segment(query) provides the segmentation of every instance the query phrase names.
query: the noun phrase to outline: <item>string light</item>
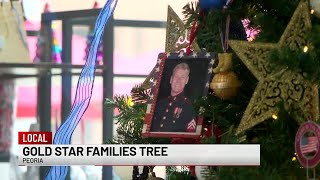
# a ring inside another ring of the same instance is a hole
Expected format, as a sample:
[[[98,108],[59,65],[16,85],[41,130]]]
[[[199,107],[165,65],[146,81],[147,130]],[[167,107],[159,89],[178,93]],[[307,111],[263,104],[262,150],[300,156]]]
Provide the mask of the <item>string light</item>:
[[[313,14],[314,14],[314,9],[311,9],[310,13]]]
[[[308,46],[304,46],[303,51],[305,54],[308,50]]]
[[[128,106],[133,106],[134,104],[134,102],[133,102],[131,97],[128,97],[127,102]]]
[[[293,158],[292,156],[292,161],[296,161],[296,154],[295,152]]]
[[[278,118],[276,114],[273,114],[272,117],[274,120],[277,120]]]

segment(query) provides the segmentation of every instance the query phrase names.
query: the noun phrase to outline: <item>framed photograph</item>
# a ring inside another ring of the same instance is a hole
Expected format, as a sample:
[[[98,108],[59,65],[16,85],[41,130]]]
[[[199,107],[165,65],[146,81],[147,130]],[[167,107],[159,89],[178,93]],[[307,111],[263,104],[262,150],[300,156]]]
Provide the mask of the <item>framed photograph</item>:
[[[194,53],[189,56],[182,52],[180,53],[163,53],[159,54],[157,63],[155,70],[153,84],[147,108],[142,134],[145,137],[199,137],[201,134],[203,118],[197,114],[193,106],[194,100],[208,94],[209,86],[212,75],[212,69],[215,59],[215,54],[203,52]]]

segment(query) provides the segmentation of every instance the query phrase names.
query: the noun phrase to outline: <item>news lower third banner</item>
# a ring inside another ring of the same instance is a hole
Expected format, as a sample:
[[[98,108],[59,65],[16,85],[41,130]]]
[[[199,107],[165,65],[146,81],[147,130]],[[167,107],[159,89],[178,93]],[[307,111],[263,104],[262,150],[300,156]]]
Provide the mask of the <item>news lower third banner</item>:
[[[123,166],[148,165],[168,165],[173,166],[177,165],[216,166],[260,166],[260,145],[230,144],[220,145],[214,144],[202,144],[174,145],[170,144],[166,145],[87,145],[59,145],[45,144],[37,145],[19,144],[18,165],[35,166],[78,165],[100,165]]]

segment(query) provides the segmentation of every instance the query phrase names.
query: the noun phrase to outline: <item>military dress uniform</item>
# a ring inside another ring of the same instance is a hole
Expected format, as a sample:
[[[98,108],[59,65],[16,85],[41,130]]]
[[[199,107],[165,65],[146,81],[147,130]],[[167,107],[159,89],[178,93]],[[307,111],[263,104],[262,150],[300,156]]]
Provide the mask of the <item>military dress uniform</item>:
[[[191,101],[181,93],[176,96],[170,96],[164,99],[160,100],[155,109],[151,127],[151,131],[156,132],[195,132],[196,122]]]

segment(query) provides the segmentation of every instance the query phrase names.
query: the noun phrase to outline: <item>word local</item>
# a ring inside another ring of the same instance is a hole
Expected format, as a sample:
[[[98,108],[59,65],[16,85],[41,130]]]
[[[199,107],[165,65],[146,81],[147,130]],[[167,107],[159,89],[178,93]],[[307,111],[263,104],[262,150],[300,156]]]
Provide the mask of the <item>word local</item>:
[[[48,139],[45,134],[22,134],[22,142],[25,143],[36,143],[40,142],[43,143],[47,143],[48,141]]]

